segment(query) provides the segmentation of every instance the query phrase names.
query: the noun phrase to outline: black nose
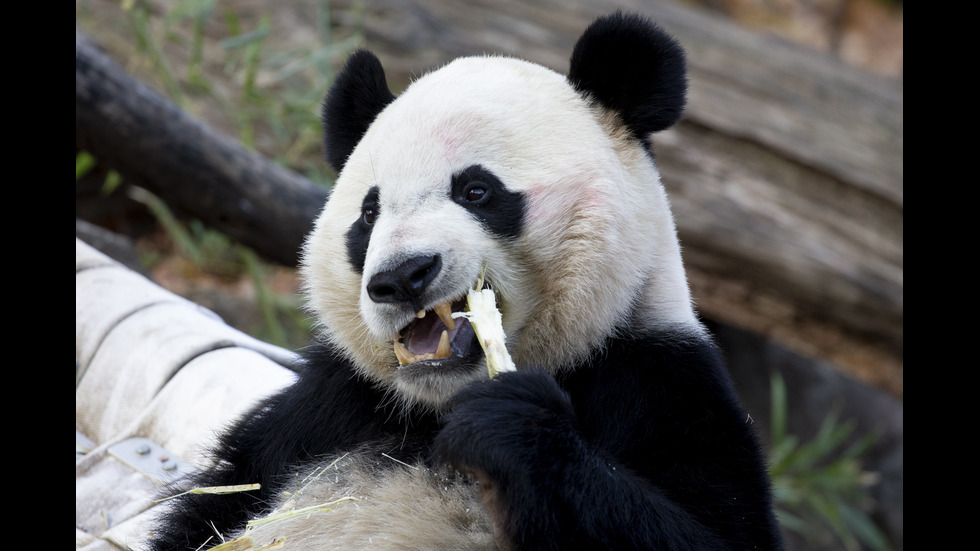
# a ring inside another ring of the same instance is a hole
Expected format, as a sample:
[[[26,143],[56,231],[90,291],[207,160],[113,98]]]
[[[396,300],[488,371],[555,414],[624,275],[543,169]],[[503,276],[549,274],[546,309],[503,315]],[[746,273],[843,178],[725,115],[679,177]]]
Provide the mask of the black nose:
[[[381,303],[386,302],[414,302],[419,298],[441,269],[441,259],[439,255],[431,256],[418,256],[407,260],[394,269],[378,273],[371,277],[367,285],[368,294],[373,301]]]

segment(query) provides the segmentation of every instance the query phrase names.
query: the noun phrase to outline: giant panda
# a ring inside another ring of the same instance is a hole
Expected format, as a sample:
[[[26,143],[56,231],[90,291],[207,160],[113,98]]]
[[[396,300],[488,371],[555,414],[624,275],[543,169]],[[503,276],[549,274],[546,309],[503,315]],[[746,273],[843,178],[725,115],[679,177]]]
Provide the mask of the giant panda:
[[[686,65],[683,49],[663,29],[638,15],[618,12],[593,21],[574,46],[568,76],[522,60],[492,55],[460,58],[419,78],[395,98],[377,56],[362,50],[352,54],[323,103],[326,159],[339,173],[333,190],[304,246],[301,273],[318,330],[296,383],[268,398],[226,431],[214,444],[214,464],[181,488],[260,483],[260,489],[222,494],[186,494],[165,503],[167,514],[152,530],[150,549],[196,549],[239,538],[240,549],[280,545],[285,549],[542,549],[769,550],[782,548],[764,455],[715,345],[692,305],[672,214],[652,150],[651,135],[676,123],[685,105]],[[458,314],[476,280],[493,291],[516,370],[490,377],[472,324]]]

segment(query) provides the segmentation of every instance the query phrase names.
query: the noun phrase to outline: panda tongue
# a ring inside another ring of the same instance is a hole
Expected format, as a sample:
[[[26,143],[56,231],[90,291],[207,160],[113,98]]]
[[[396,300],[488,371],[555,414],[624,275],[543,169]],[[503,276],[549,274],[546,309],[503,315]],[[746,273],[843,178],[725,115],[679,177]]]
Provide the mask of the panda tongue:
[[[423,318],[418,320],[412,324],[407,342],[409,350],[415,355],[426,354],[435,354],[439,344],[443,332],[447,332],[448,328],[441,322],[437,316],[431,315],[427,315]]]

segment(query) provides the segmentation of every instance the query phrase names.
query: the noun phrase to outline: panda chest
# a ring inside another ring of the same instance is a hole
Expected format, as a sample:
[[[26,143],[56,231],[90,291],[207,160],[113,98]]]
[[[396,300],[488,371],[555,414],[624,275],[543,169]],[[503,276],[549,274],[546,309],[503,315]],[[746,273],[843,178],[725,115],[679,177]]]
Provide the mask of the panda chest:
[[[292,548],[381,549],[495,549],[490,520],[480,503],[476,483],[461,476],[420,466],[402,464],[383,456],[379,459],[345,455],[335,460],[323,462],[296,473],[281,495],[281,500],[271,514],[251,522],[247,533],[257,547],[279,541]]]

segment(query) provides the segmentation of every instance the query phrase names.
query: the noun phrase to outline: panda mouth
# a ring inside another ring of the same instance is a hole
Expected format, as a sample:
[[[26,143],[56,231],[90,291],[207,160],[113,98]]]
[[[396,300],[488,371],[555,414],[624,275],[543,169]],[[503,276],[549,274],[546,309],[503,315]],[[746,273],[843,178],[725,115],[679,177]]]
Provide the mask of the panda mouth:
[[[436,364],[451,360],[464,358],[469,359],[480,349],[475,332],[469,322],[464,317],[453,318],[452,313],[466,311],[466,302],[464,298],[439,304],[427,310],[423,309],[417,312],[413,321],[399,332],[400,338],[394,341],[394,351],[401,368],[422,362],[429,364]]]

